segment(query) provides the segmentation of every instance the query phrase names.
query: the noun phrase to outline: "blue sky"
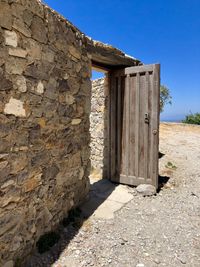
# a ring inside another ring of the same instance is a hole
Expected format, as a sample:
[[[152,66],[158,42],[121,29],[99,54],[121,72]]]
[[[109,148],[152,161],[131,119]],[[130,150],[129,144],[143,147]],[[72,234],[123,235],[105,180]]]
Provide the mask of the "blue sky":
[[[161,117],[163,119],[180,119],[186,114],[190,112],[200,112],[200,0],[170,0],[166,1],[158,0],[123,0],[125,1],[117,0],[103,0],[99,1],[79,0],[60,1],[56,0],[46,0],[45,2],[54,9],[66,17],[82,31],[94,39],[110,44],[139,59],[146,64],[157,63],[161,63],[161,83],[170,88],[173,101],[172,106],[167,106]]]

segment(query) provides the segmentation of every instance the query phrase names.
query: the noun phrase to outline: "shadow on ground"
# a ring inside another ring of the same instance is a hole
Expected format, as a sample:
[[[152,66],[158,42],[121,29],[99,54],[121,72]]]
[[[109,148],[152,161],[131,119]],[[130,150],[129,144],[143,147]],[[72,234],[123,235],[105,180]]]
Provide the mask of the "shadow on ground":
[[[158,155],[159,159],[160,159],[165,156],[165,154],[161,152],[159,152]]]
[[[49,250],[44,253],[40,254],[37,252],[32,255],[24,264],[20,264],[17,266],[30,267],[49,267],[56,262],[59,258],[61,254],[66,248],[70,242],[77,234],[79,230],[88,218],[93,215],[98,218],[110,219],[110,218],[114,217],[114,212],[119,209],[127,202],[131,200],[133,196],[132,195],[124,197],[124,186],[119,186],[121,185],[111,183],[110,181],[106,179],[95,181],[91,181],[90,193],[88,199],[77,209],[71,212],[69,216],[62,221],[56,232],[60,235],[60,240]],[[115,199],[119,197],[121,198],[120,203]],[[111,197],[111,195],[115,190],[115,192]],[[120,191],[117,189],[121,187]]]
[[[158,180],[158,188],[157,193],[159,193],[165,185],[166,184],[167,184],[170,178],[171,177],[165,176],[163,176],[159,175]],[[165,155],[165,154],[159,151],[158,155],[159,159],[163,158]]]
[[[114,213],[135,197],[130,192],[130,187],[122,185],[112,183],[108,180],[104,179],[96,181],[91,179],[91,184],[89,196],[87,200],[77,209],[70,212],[68,217],[65,218],[56,232],[60,235],[60,240],[48,251],[42,254],[36,253],[24,264],[20,266],[27,267],[49,267],[57,261],[62,253],[66,248],[69,244],[72,239],[74,238],[90,216],[93,216],[98,219],[110,219],[114,218]],[[164,176],[159,176],[159,186],[158,193],[162,188],[168,181],[170,177]],[[68,264],[65,266],[71,266]]]
[[[157,192],[159,193],[165,185],[166,184],[167,184],[170,178],[171,177],[165,176],[160,176],[159,174],[158,181],[158,188]]]

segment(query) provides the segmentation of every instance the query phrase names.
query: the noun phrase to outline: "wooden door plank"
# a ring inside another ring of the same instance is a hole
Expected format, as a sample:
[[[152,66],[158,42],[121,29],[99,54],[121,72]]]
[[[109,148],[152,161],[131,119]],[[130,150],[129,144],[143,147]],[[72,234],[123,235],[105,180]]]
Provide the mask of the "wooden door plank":
[[[130,145],[129,147],[130,140],[129,135],[130,137],[130,77],[128,74],[125,81],[126,100],[126,132],[126,164],[126,176],[130,175],[129,174],[129,158],[133,155],[131,154],[130,153]]]
[[[136,186],[140,184],[152,184],[152,180],[151,179],[147,179],[147,180],[143,177],[138,177],[129,175],[129,176],[124,175],[120,175],[120,183],[124,184],[133,185],[131,186]]]
[[[145,149],[144,145],[145,125],[145,119],[144,121],[145,115],[145,100],[146,102],[145,93],[145,73],[141,73],[140,76],[140,80],[139,95],[140,93],[139,100],[139,143],[138,141],[139,149],[139,164],[138,162],[139,168],[139,177],[145,177],[145,167],[144,169],[145,163]]]
[[[137,73],[136,78],[136,91],[135,95],[136,99],[135,116],[135,152],[135,175],[137,179],[139,176],[139,105],[140,93],[139,89],[140,83],[140,78],[139,73]]]
[[[135,113],[137,103],[136,102],[136,76],[132,76],[131,78],[130,76],[130,137],[129,148],[131,156],[129,159],[129,175],[134,176],[135,176],[135,151],[134,153],[136,143],[135,142],[135,123],[136,111]]]
[[[157,64],[155,66],[154,64],[153,79],[153,86],[152,105],[152,126],[153,130],[152,135],[153,133],[152,139],[153,137],[152,146],[153,153],[152,158],[153,164],[152,173],[152,177],[153,183],[156,188],[158,187],[158,162],[159,142],[159,120],[160,112],[159,108],[160,104],[159,105],[160,95],[160,78],[159,80],[160,74],[160,66],[161,65]]]
[[[121,70],[115,70],[113,73],[114,76],[117,77],[123,74],[124,76],[129,75],[145,72],[153,72],[154,68],[154,64],[148,64],[150,65],[145,65],[130,67],[123,69],[125,70],[119,69]]]
[[[121,87],[122,83],[122,79],[120,75],[118,78],[117,87],[117,128],[116,126],[117,132],[117,171],[119,175],[121,171],[121,129],[122,131],[121,122],[121,104],[121,100],[122,102],[121,96],[121,92],[122,88]]]
[[[153,146],[152,142],[153,138],[152,131],[153,133],[152,117],[153,101],[152,103],[153,93],[153,74],[149,75],[149,99],[148,103],[149,109],[149,115],[150,119],[149,128],[149,137],[148,141],[149,151],[148,156],[149,154],[148,169],[148,176],[151,180],[152,179],[153,167],[153,162],[152,158],[153,152]]]
[[[123,84],[123,91],[122,98],[123,96],[122,105],[122,139],[122,143],[121,160],[121,174],[126,175],[126,171],[127,171],[126,167],[127,155],[127,150],[126,152],[127,146],[126,147],[127,139],[127,126],[126,128],[127,122],[127,115],[126,117],[127,111],[127,95],[126,84],[126,80],[124,77]]]
[[[144,176],[146,182],[148,178],[148,174],[149,156],[149,141],[148,143],[149,137],[149,125],[150,121],[149,106],[149,72],[146,72],[145,75],[145,90],[144,94],[145,102],[144,122],[145,120],[144,127],[144,164]],[[146,115],[147,113],[147,117]]]
[[[125,75],[130,75],[134,73],[134,74],[138,73],[151,72],[154,70],[154,66],[153,64],[151,65],[143,65],[139,66],[131,67],[125,69]]]

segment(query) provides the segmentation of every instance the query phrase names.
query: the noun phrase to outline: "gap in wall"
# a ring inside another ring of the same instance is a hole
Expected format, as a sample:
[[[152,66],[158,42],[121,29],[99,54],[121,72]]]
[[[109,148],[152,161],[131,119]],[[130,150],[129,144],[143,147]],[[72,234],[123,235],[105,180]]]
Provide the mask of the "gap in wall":
[[[106,154],[107,146],[107,96],[108,94],[107,89],[107,85],[106,72],[102,71],[92,70],[92,88],[91,107],[90,122],[91,144],[90,143],[91,149],[91,179],[99,179],[106,178],[107,170],[107,152]]]
[[[105,78],[105,72],[103,71],[98,71],[93,69],[92,72],[92,81],[97,79],[104,78]]]

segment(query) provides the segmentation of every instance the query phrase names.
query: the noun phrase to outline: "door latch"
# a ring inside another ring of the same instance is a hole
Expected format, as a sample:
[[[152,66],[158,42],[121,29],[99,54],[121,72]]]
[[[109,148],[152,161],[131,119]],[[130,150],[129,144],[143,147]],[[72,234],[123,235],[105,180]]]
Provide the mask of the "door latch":
[[[149,123],[149,114],[147,113],[145,113],[145,123]]]

